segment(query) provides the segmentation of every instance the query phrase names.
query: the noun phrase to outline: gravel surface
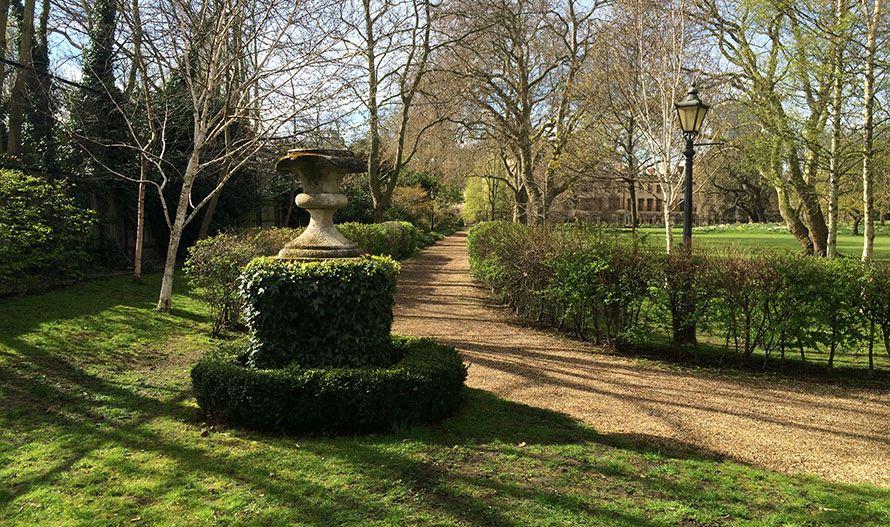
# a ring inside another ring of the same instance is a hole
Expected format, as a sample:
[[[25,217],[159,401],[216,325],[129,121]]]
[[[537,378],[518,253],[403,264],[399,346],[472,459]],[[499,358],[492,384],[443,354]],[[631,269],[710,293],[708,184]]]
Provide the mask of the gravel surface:
[[[517,402],[560,412],[582,421],[601,432],[688,447],[698,451],[791,474],[811,473],[836,482],[870,482],[890,487],[890,391],[832,386],[815,382],[728,377],[714,373],[677,372],[662,367],[641,365],[628,358],[611,355],[599,347],[519,325],[507,310],[497,304],[486,289],[471,277],[466,251],[466,232],[459,232],[434,245],[404,265],[398,284],[393,332],[401,334],[433,337],[460,350],[469,365],[467,384]]]

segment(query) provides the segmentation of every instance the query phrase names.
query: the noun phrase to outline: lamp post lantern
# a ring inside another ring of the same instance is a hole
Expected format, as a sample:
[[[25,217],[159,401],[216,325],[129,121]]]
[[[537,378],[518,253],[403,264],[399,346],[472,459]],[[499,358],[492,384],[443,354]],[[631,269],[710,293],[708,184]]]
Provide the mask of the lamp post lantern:
[[[687,249],[691,249],[692,225],[692,177],[694,149],[694,139],[699,133],[709,106],[699,99],[697,87],[693,84],[686,97],[675,105],[682,130],[686,139],[686,148],[684,153],[686,157],[685,170],[684,215],[683,240],[684,245]]]

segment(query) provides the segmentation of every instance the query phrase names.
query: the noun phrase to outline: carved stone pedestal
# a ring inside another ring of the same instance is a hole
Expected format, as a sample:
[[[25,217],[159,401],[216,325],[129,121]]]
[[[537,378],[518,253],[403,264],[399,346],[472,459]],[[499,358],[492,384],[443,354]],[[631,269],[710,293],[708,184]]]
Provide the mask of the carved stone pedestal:
[[[297,174],[301,178],[303,192],[296,197],[296,204],[309,212],[311,220],[305,232],[284,246],[277,256],[282,259],[310,261],[340,258],[352,258],[362,255],[362,250],[358,245],[342,236],[333,224],[333,216],[335,212],[346,205],[349,199],[339,191],[342,180],[346,174],[363,172],[367,171],[365,163],[351,152],[346,150],[312,149],[291,150],[276,163],[276,171]]]

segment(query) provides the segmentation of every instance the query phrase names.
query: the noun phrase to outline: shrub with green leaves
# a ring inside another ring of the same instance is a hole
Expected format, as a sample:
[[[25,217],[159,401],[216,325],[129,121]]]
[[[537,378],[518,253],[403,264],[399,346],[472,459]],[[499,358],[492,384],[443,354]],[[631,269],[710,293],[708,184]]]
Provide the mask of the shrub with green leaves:
[[[363,259],[335,260],[305,263],[267,258],[257,258],[246,267],[241,277],[241,293],[245,304],[244,317],[250,331],[250,365],[260,368],[280,368],[295,364],[304,368],[378,366],[391,364],[390,330],[393,318],[392,309],[399,264],[389,257],[368,257]]]
[[[802,367],[807,365],[807,350],[825,350],[829,372],[834,367],[837,354],[868,346],[869,368],[873,368],[874,346],[878,331],[883,334],[885,347],[890,345],[890,266],[840,259],[832,261],[795,254],[729,248],[720,253],[701,250],[690,254],[680,251],[668,255],[638,239],[601,227],[576,224],[545,228],[502,222],[477,224],[468,234],[468,250],[472,272],[522,317],[549,321],[561,330],[567,327],[582,338],[619,345],[629,343],[653,350],[651,336],[660,329],[673,337],[675,356],[680,359],[694,328],[704,329],[707,336],[718,337],[723,349],[721,357],[734,356],[740,365],[751,365],[751,356],[760,351],[765,368],[771,356],[780,355],[783,366],[788,349],[799,355]]]
[[[196,296],[209,305],[212,324],[211,334],[217,337],[224,328],[234,329],[240,319],[243,302],[238,287],[241,269],[254,258],[258,256],[256,246],[251,237],[230,233],[224,233],[219,235],[199,241],[189,249],[189,255],[184,267],[185,273],[195,291]]]
[[[659,275],[657,292],[658,296],[656,301],[668,311],[667,320],[673,347],[678,358],[682,356],[683,349],[694,343],[695,330],[706,317],[714,291],[710,273],[711,263],[709,253],[678,250],[672,253],[662,255],[657,265]]]
[[[881,332],[886,352],[890,355],[890,264],[873,262],[865,266],[864,272],[860,276],[860,282],[862,293],[860,301],[862,312],[868,323],[868,327],[864,333],[867,339],[869,359],[869,368],[874,368],[874,344],[877,328]]]
[[[343,236],[359,245],[365,253],[373,255],[384,255],[400,260],[411,256],[417,249],[417,230],[411,223],[403,221],[388,221],[376,224],[348,223],[340,224],[336,226]]]
[[[78,207],[69,194],[69,186],[63,182],[29,175],[17,170],[0,170],[0,281],[14,285],[44,278],[56,279],[79,278],[90,263],[89,250],[92,239],[92,228],[96,220],[92,211]]]
[[[248,352],[244,346],[230,345],[201,359],[191,370],[192,383],[197,401],[203,412],[216,421],[229,425],[268,430],[289,431],[363,432],[390,428],[394,426],[439,420],[451,413],[460,402],[466,369],[459,354],[451,347],[440,345],[430,339],[394,336],[386,342],[387,354],[394,356],[397,363],[382,367],[342,368],[302,368],[294,365],[281,369],[261,369],[248,366]]]
[[[569,321],[576,333],[585,338],[590,328],[596,341],[616,343],[629,341],[637,329],[649,295],[655,269],[652,251],[634,239],[625,239],[606,229],[587,225],[573,225],[560,228],[533,227],[504,222],[491,222],[477,225],[468,234],[468,250],[473,274],[485,283],[522,317],[540,320],[548,318],[557,326]]]

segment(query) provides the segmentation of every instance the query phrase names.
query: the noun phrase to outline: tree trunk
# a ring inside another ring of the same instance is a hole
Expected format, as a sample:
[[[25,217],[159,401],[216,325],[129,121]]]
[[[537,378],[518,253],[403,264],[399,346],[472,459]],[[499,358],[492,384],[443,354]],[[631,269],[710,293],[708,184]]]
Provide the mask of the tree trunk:
[[[798,241],[801,246],[804,253],[810,255],[814,254],[814,246],[807,227],[803,223],[800,218],[797,211],[791,206],[787,192],[780,186],[776,188],[778,197],[778,204],[780,213],[790,231]]]
[[[385,201],[381,187],[379,168],[380,160],[378,85],[376,55],[376,41],[370,0],[363,0],[364,16],[365,16],[366,44],[365,54],[368,68],[368,91],[369,131],[370,146],[368,156],[368,166],[369,184],[373,206],[373,222],[378,223],[384,221],[384,215],[389,206]]]
[[[294,192],[292,189],[289,193],[289,203],[286,215],[285,216],[284,221],[282,226],[285,228],[289,228],[290,222],[295,204],[295,197]]]
[[[832,111],[832,134],[830,150],[830,156],[828,214],[828,232],[826,256],[831,259],[837,257],[837,248],[836,244],[838,220],[838,200],[840,172],[840,144],[841,129],[842,81],[843,41],[838,34],[835,38],[832,60],[833,64]],[[836,22],[839,28],[846,10],[846,0],[838,0],[836,4]]]
[[[666,253],[671,254],[673,250],[672,221],[671,214],[671,207],[666,198],[663,203],[663,210],[666,244]]]
[[[199,229],[198,238],[200,240],[206,238],[208,235],[209,227],[216,209],[221,193],[220,191],[219,193],[215,194],[208,203]]]
[[[521,146],[520,151],[521,158],[520,160],[521,168],[522,184],[526,191],[527,198],[526,215],[526,220],[528,224],[536,225],[541,223],[544,217],[542,206],[541,194],[534,179],[534,172],[532,148],[530,137],[525,137]]]
[[[197,174],[199,163],[199,154],[196,149],[189,158],[183,179],[183,186],[179,196],[175,218],[171,229],[158,303],[156,309],[160,311],[169,311],[171,306],[173,282],[178,249],[185,224],[190,198],[191,189]]]
[[[31,52],[34,29],[34,20],[35,0],[25,0],[24,5],[18,61],[23,67],[19,67],[16,73],[15,80],[10,97],[10,105],[7,153],[16,156],[21,155],[22,139],[22,128],[23,124],[26,93],[25,94],[27,80],[31,73],[30,69],[31,63]]]
[[[874,230],[874,198],[872,161],[874,156],[873,145],[874,120],[873,116],[874,98],[874,68],[877,30],[880,19],[882,0],[874,0],[872,13],[867,13],[867,35],[866,57],[863,100],[864,133],[863,172],[863,209],[864,233],[863,248],[861,260],[866,263],[873,259]]]
[[[0,59],[6,58],[7,42],[6,34],[7,30],[9,6],[9,0],[0,0]],[[0,148],[4,153],[6,150],[6,138],[7,132],[4,124],[0,121]],[[5,64],[2,60],[0,60],[0,87],[4,86],[6,73]]]
[[[822,210],[818,193],[813,182],[806,180],[801,170],[800,161],[794,146],[789,143],[786,148],[789,153],[789,182],[796,192],[800,200],[804,219],[812,245],[812,253],[817,256],[824,256],[826,252],[828,230]]]
[[[144,221],[145,217],[144,204],[145,186],[147,166],[147,161],[144,152],[140,156],[141,160],[140,167],[140,178],[138,186],[137,207],[137,216],[136,237],[134,253],[134,282],[138,283],[142,283],[142,258],[144,239]]]
[[[639,225],[638,211],[636,193],[636,181],[632,179],[626,181],[628,185],[628,189],[630,197],[631,203],[631,227],[633,232],[635,233]]]
[[[125,89],[125,100],[130,100],[137,81],[137,74],[141,67],[141,47],[143,36],[143,30],[142,26],[138,0],[131,0],[131,14],[133,18],[133,54],[134,60],[132,61],[128,79]]]

